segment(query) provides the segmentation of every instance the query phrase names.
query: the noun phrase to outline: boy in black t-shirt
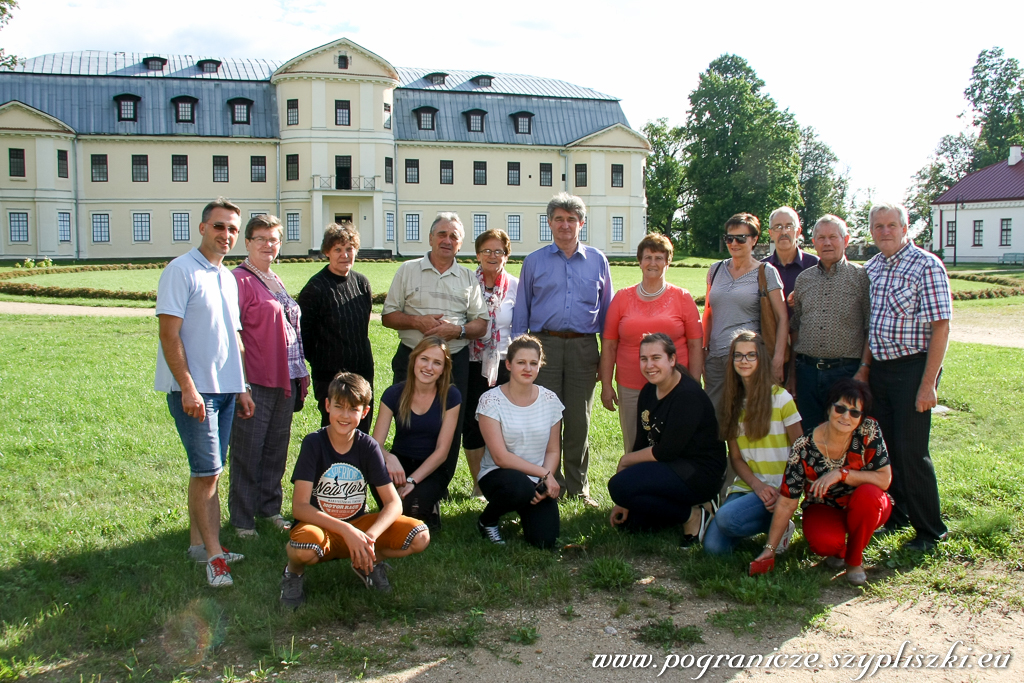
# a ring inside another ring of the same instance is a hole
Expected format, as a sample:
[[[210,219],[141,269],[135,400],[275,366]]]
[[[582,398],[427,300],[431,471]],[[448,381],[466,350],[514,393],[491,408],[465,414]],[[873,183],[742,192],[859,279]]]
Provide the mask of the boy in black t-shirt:
[[[371,408],[372,395],[369,382],[354,373],[342,372],[337,374],[329,386],[326,404],[330,419],[328,426],[304,437],[293,474],[293,515],[299,523],[292,529],[287,547],[288,563],[281,581],[281,602],[296,607],[304,601],[303,580],[305,567],[324,561],[350,557],[353,569],[367,586],[387,593],[391,588],[385,572],[391,567],[377,557],[392,558],[422,552],[429,544],[429,532],[422,521],[403,516],[401,500],[387,472],[381,450],[376,441],[356,428]],[[366,514],[367,483],[374,487],[381,503],[381,512]]]

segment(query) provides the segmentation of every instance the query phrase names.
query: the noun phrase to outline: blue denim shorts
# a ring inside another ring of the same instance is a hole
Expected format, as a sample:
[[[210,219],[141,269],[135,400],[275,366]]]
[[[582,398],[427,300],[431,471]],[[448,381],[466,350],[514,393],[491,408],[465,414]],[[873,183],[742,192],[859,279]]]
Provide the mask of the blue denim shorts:
[[[182,405],[182,392],[170,392],[167,396],[169,410],[174,420],[180,437],[188,458],[191,477],[206,477],[218,475],[224,468],[230,439],[236,394],[200,394],[204,400],[206,415],[204,421],[188,416],[184,411]]]

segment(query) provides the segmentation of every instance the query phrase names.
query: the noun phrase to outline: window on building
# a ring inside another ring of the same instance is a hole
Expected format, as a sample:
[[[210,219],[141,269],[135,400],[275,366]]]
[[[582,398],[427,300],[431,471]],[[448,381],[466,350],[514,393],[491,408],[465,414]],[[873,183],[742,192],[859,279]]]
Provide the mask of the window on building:
[[[289,99],[287,102],[286,120],[288,126],[298,125],[299,121],[299,103],[298,99]]]
[[[473,79],[473,82],[479,87],[490,87],[492,84],[492,77],[485,75],[480,75]]]
[[[552,235],[546,214],[541,214],[539,217],[539,241],[544,242],[552,242]]]
[[[172,155],[172,182],[188,182],[188,155]]]
[[[9,173],[11,177],[26,177],[25,149],[21,149],[9,148]]]
[[[552,186],[552,164],[548,163],[541,163],[539,175],[540,177],[540,186]]]
[[[228,156],[213,155],[213,182],[229,182],[229,160]]]
[[[93,154],[91,157],[91,178],[92,182],[108,182],[108,170],[107,155],[103,154]]]
[[[199,100],[192,97],[185,96],[181,96],[172,99],[172,103],[175,108],[176,123],[194,123],[195,119],[195,106]]]
[[[167,62],[166,58],[159,57],[149,57],[144,60],[145,69],[153,71],[162,71]]]
[[[69,156],[67,150],[57,150],[57,173],[59,178],[69,178]]]
[[[622,188],[624,185],[624,168],[622,164],[611,164],[611,186],[615,188]]]
[[[232,120],[232,124],[251,124],[251,108],[254,101],[244,98],[234,98],[228,101],[231,112]]]
[[[419,184],[419,164],[418,159],[405,159],[405,181],[409,184]]]
[[[385,216],[386,222],[386,229],[385,240],[389,242],[395,242],[395,214],[392,212],[386,212]]]
[[[29,225],[27,212],[9,212],[9,241],[13,243],[27,243],[29,240]]]
[[[190,223],[189,214],[184,212],[176,212],[172,214],[172,240],[176,242],[190,241]]]
[[[149,182],[148,165],[148,155],[132,155],[132,182]]]
[[[454,175],[453,168],[453,160],[440,160],[440,184],[453,184],[453,179]]]
[[[946,246],[951,247],[956,245],[956,221],[947,221],[946,240]]]
[[[385,183],[394,183],[394,169],[393,158],[389,157],[385,157],[384,173],[385,179]]]
[[[210,59],[204,59],[196,63],[201,72],[206,73],[217,73],[221,65],[221,61]]]
[[[95,243],[106,243],[110,242],[110,219],[109,214],[92,214],[92,241]]]
[[[587,164],[575,164],[575,187],[587,187]]]
[[[151,237],[150,232],[150,213],[133,213],[133,242],[149,242]]]
[[[118,121],[137,121],[138,115],[138,104],[142,98],[135,95],[129,94],[122,94],[114,97],[115,102],[117,103]]]
[[[300,225],[300,212],[288,212],[286,215],[286,240],[291,242],[300,240],[301,236]]]
[[[612,218],[612,242],[620,242],[624,241],[624,218],[617,216]]]
[[[580,238],[579,236],[580,241],[584,242],[588,242],[588,227],[586,223],[584,223],[580,230]]]
[[[435,85],[444,85],[446,78],[447,74],[438,72],[439,73],[434,73],[428,74],[426,78],[430,84]]]
[[[487,164],[483,161],[474,161],[474,185],[487,185]]]
[[[478,237],[487,230],[487,214],[473,214],[473,235],[474,239]]]
[[[290,154],[286,156],[286,180],[291,181],[295,181],[299,180],[299,154]]]
[[[353,188],[352,163],[352,159],[351,155],[335,155],[336,189],[349,190]],[[358,179],[357,181],[356,189],[358,189]]]
[[[419,241],[420,237],[420,218],[419,214],[406,214],[406,241]]]
[[[484,119],[486,112],[482,110],[471,110],[466,113],[467,128],[469,132],[484,132]]]
[[[521,241],[521,216],[514,214],[507,217],[506,231],[511,241]]]
[[[351,119],[350,100],[335,100],[336,119],[335,123],[339,126],[351,126]]]
[[[337,60],[339,69],[349,69],[349,57],[346,55],[339,55]]]
[[[983,220],[975,220],[973,223],[973,246],[979,247],[983,246]]]
[[[418,108],[415,112],[417,117],[418,129],[421,130],[435,130],[435,114],[437,110],[432,108]]]
[[[508,162],[507,167],[507,184],[516,186],[520,185],[520,162]]]
[[[518,113],[513,115],[514,121],[514,125],[516,134],[532,134],[532,114],[526,113]]]
[[[1007,247],[1011,246],[1012,219],[1006,218],[1001,219],[1000,232],[1000,247]]]
[[[58,233],[58,241],[64,243],[68,243],[72,241],[71,230],[71,213],[67,212],[61,211],[57,213]]]
[[[251,156],[251,182],[266,182],[267,176],[266,156]]]
[[[384,110],[383,117],[383,125],[385,129],[391,129],[392,126],[391,121],[391,104],[385,102],[383,105]]]

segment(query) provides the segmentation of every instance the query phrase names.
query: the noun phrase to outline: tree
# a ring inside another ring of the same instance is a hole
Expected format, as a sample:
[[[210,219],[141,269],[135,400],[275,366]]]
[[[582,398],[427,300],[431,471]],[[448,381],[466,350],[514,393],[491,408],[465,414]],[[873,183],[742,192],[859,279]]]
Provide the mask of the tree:
[[[0,0],[0,28],[6,25],[9,21],[14,10],[17,6],[17,0]],[[2,47],[0,50],[0,69],[13,69],[17,64],[19,60],[15,55],[10,55],[6,54]]]
[[[910,226],[923,222],[922,228],[915,240],[920,244],[928,244],[931,240],[931,212],[930,205],[941,195],[975,168],[975,160],[978,156],[978,137],[973,133],[961,133],[957,135],[947,135],[942,138],[933,155],[926,164],[913,176],[914,182],[908,190],[905,201],[908,210]]]
[[[1009,146],[1024,142],[1024,72],[1016,58],[1005,58],[1003,48],[996,47],[981,51],[973,68],[970,82],[964,93],[974,112],[972,124],[979,129],[978,140],[973,161],[975,170],[1006,159]]]
[[[683,204],[683,198],[685,178],[685,168],[680,158],[683,149],[684,131],[682,127],[671,128],[664,117],[653,121],[649,121],[641,130],[652,146],[652,154],[648,157],[645,172],[645,186],[648,205],[648,229],[666,234],[671,238],[681,225],[681,221],[676,217]]]
[[[810,232],[818,218],[826,214],[833,214],[845,219],[847,215],[847,207],[848,177],[847,173],[840,174],[836,169],[838,158],[827,144],[819,139],[814,127],[806,127],[801,129],[799,182],[800,186],[801,204],[797,209],[805,237],[810,237]]]
[[[725,221],[733,214],[746,211],[767,219],[767,213],[780,205],[793,205],[799,200],[800,130],[789,111],[780,111],[772,98],[760,91],[766,85],[742,57],[726,54],[713,61],[701,75],[698,86],[690,95],[690,110],[685,127],[687,143],[685,150],[688,162],[686,177],[693,200],[686,213],[686,226],[693,249],[706,253],[720,249],[720,236]]]

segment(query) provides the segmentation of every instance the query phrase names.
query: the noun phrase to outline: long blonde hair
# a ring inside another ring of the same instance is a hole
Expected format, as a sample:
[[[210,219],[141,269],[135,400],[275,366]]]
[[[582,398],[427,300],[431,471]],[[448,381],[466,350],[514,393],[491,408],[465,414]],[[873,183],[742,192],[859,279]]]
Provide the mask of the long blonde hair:
[[[771,373],[771,365],[761,334],[748,330],[742,330],[734,337],[727,356],[728,368],[726,374],[724,395],[719,416],[719,422],[724,440],[737,439],[740,413],[744,414],[744,434],[751,441],[758,441],[769,434],[773,404],[773,387],[775,383]],[[757,365],[754,372],[749,379],[749,391],[734,367],[732,358],[737,346],[740,342],[753,343],[757,354]]]
[[[412,351],[409,358],[406,381],[400,398],[397,418],[404,427],[409,427],[411,423],[412,403],[415,386],[415,364],[418,357],[431,347],[436,347],[442,349],[445,358],[443,371],[436,381],[437,396],[441,406],[442,417],[446,411],[448,393],[452,382],[452,361],[450,352],[447,344],[441,337],[432,335],[423,338]]]

